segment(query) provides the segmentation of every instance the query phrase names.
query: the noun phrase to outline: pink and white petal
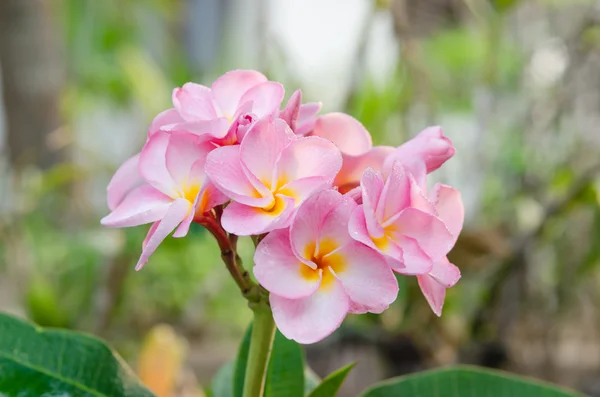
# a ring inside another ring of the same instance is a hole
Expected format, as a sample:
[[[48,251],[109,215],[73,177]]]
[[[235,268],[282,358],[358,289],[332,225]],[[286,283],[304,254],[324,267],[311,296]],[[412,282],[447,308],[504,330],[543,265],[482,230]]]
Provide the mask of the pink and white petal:
[[[403,168],[400,163],[396,162],[391,173],[386,181],[375,211],[376,217],[385,227],[388,220],[396,215],[411,204],[411,185],[410,176]]]
[[[242,161],[250,172],[269,188],[275,190],[272,186],[273,179],[277,159],[284,149],[291,143],[294,138],[293,133],[284,121],[279,119],[275,120],[262,119],[255,123],[252,128],[248,131],[240,146],[240,156]]]
[[[155,132],[162,130],[167,130],[178,124],[185,122],[179,113],[176,108],[171,108],[160,113],[154,118],[149,128],[148,133],[148,137],[152,136]]]
[[[142,249],[143,249],[147,246],[148,242],[154,234],[160,223],[160,221],[157,221],[152,224],[142,244]]]
[[[154,134],[144,146],[140,155],[139,164],[139,171],[143,178],[151,185],[165,194],[173,198],[178,197],[179,188],[171,176],[166,166],[166,154],[170,139],[171,134],[162,131]]]
[[[383,179],[379,173],[368,167],[364,172],[361,179],[362,199],[364,215],[368,232],[371,237],[376,238],[381,238],[384,234],[383,227],[380,225],[381,219],[377,219],[376,212],[377,205],[382,199],[382,194],[384,187]]]
[[[292,249],[296,256],[310,262],[316,253],[318,247],[316,245],[319,239],[321,227],[324,223],[326,218],[342,200],[342,195],[334,190],[327,190],[315,194],[307,199],[298,209],[293,223],[290,229],[290,239]],[[309,252],[306,248],[310,247],[315,251]]]
[[[444,259],[434,262],[432,269],[429,274],[432,277],[439,283],[448,288],[454,286],[459,280],[461,276],[460,270],[446,258],[442,258]]]
[[[441,316],[446,292],[446,288],[435,280],[434,278],[427,274],[423,275],[417,277],[418,283],[421,290],[432,310],[438,317]]]
[[[278,194],[284,195],[293,198],[297,206],[304,202],[309,197],[315,193],[329,189],[331,186],[330,180],[319,176],[303,178],[288,183],[277,190]]]
[[[212,96],[217,103],[222,113],[221,115],[232,117],[234,116],[238,107],[245,102],[242,98],[245,93],[253,87],[268,80],[262,73],[251,70],[233,70],[219,77],[212,85]]]
[[[464,207],[463,205],[460,191],[449,186],[437,183],[434,187],[430,195],[431,200],[433,201],[439,217],[444,223],[450,232],[454,237],[455,242],[463,227],[464,219]]]
[[[172,237],[177,238],[185,237],[189,231],[189,229],[193,220],[195,215],[194,214],[193,207],[191,206],[188,214],[185,218],[179,225],[173,234]]]
[[[108,215],[101,220],[102,225],[110,227],[127,227],[136,226],[157,221],[165,215],[173,200],[148,184],[146,184],[136,188],[130,192],[120,204]]]
[[[194,83],[188,82],[180,88],[174,88],[172,95],[172,100],[175,108],[185,121],[191,121],[210,120],[218,117],[215,111],[210,88]]]
[[[344,195],[349,197],[358,204],[362,204],[362,188],[358,186],[346,192],[342,192]]]
[[[258,207],[264,207],[272,203],[273,197],[263,197],[248,179],[243,169],[240,156],[240,145],[228,146],[215,149],[207,156],[205,170],[210,179],[218,189],[230,198],[242,204]]]
[[[344,290],[352,301],[367,308],[379,309],[389,305],[396,299],[398,292],[398,284],[394,275],[387,265],[383,257],[372,249],[358,242],[353,241],[323,258],[326,261],[333,260],[341,265],[334,274],[342,282]]]
[[[293,199],[283,197],[281,202],[282,210],[276,214],[266,211],[261,208],[252,207],[238,202],[232,202],[225,208],[222,218],[222,226],[227,232],[241,236],[256,235],[268,232],[277,228],[283,228],[289,226],[290,218],[294,211]]]
[[[117,170],[111,179],[107,187],[107,201],[109,209],[113,210],[122,202],[129,192],[145,183],[138,169],[140,154],[136,154],[124,162]]]
[[[409,275],[418,275],[425,274],[431,271],[433,267],[433,261],[422,248],[421,248],[416,240],[410,237],[402,236],[392,242],[391,246],[400,248],[401,255],[396,254],[388,256],[393,260],[388,262],[393,269],[400,274]]]
[[[336,242],[338,246],[342,246],[355,243],[348,230],[348,225],[353,212],[358,206],[354,200],[350,197],[343,195],[338,198],[337,203],[332,210],[328,213],[319,229],[319,242],[325,239],[327,240]]]
[[[302,93],[300,89],[298,89],[292,94],[287,103],[285,108],[279,113],[279,118],[285,121],[290,127],[295,132],[296,123],[298,119],[302,98]]]
[[[166,165],[169,172],[174,181],[181,187],[189,186],[191,180],[197,180],[201,170],[198,165],[204,163],[209,152],[213,150],[214,146],[209,142],[202,142],[198,135],[179,133],[177,134],[171,134],[166,153]],[[194,178],[191,178],[191,172],[195,165]],[[203,178],[197,182],[203,182]]]
[[[401,235],[415,239],[423,251],[434,261],[444,258],[453,246],[454,238],[441,220],[434,216],[414,208],[406,208],[392,219],[389,226],[391,235],[396,242],[400,245]]]
[[[263,118],[278,113],[280,107],[284,96],[284,88],[280,83],[269,81],[258,84],[251,88],[244,94],[240,100],[240,104],[252,100],[252,112],[259,118]]]
[[[385,159],[395,148],[388,146],[375,146],[368,152],[360,156],[353,156],[343,155],[343,163],[342,168],[336,177],[334,184],[339,187],[341,192],[344,193],[360,184],[360,180],[364,171],[368,168],[372,168],[374,171],[381,172]]]
[[[313,120],[320,111],[322,107],[322,102],[309,102],[311,103],[301,104],[300,106],[297,123],[296,125],[299,127],[303,127],[307,123],[311,121],[311,120],[316,122],[316,120]]]
[[[349,300],[339,280],[333,280],[327,288],[321,288],[311,295],[305,298],[290,300],[271,293],[270,302],[275,322],[281,333],[288,338],[302,344],[309,344],[317,342],[332,334],[342,323],[349,309]]]
[[[348,230],[350,234],[353,239],[362,243],[374,249],[378,249],[373,242],[369,234],[366,224],[363,204],[359,206],[355,208],[350,218],[348,225]]]
[[[410,193],[410,206],[412,207],[433,215],[438,216],[437,210],[433,202],[427,197],[425,193],[415,180],[411,174],[410,177],[411,184]]]
[[[277,175],[280,180],[292,181],[297,179],[320,176],[332,181],[341,168],[342,162],[341,154],[335,145],[324,139],[317,137],[304,137],[296,139],[292,142],[283,150],[277,163]]]
[[[195,206],[195,214],[203,214],[209,211],[216,206],[221,205],[229,201],[229,198],[219,190],[216,187],[212,182],[206,181],[202,188],[200,193],[198,202]]]
[[[290,233],[289,228],[271,231],[259,244],[254,255],[254,274],[259,283],[271,293],[275,294],[287,299],[295,299],[307,297],[315,292],[320,287],[320,278],[307,278],[302,275],[302,267],[307,265],[298,259],[292,250],[290,242]]]
[[[218,142],[220,140],[224,139],[229,130],[230,122],[225,118],[215,118],[210,120],[186,121],[181,123],[168,125],[162,127],[160,131],[164,131],[173,133],[177,132],[184,133],[189,133],[197,135],[208,141]]]
[[[151,237],[148,239],[136,266],[135,269],[139,270],[147,263],[148,259],[154,252],[160,243],[185,219],[189,212],[192,204],[188,201],[184,199],[178,199],[173,202],[164,216],[154,231]]]
[[[345,113],[331,113],[318,117],[313,128],[312,134],[326,139],[332,142],[346,155],[357,156],[364,154],[371,150],[372,146],[372,140],[370,134],[358,120],[346,114]]]

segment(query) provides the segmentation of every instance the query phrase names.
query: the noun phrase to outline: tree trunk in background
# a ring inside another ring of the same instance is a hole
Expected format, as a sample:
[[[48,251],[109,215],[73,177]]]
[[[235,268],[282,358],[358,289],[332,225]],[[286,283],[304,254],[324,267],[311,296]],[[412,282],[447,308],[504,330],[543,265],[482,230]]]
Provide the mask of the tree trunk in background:
[[[54,24],[51,6],[52,0],[0,0],[0,61],[7,130],[7,148],[11,165],[15,170],[32,165],[45,169],[60,161],[62,154],[55,140],[51,141],[48,135],[60,127],[59,97],[64,81],[64,71],[60,52],[58,27]]]

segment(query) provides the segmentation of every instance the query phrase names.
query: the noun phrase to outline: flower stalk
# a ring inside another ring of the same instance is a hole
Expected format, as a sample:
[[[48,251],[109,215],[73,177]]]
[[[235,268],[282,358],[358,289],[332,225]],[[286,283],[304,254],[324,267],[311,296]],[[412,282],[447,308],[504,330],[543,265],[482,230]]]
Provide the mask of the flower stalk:
[[[250,306],[254,314],[254,319],[244,384],[243,397],[260,397],[263,393],[267,369],[271,350],[275,332],[275,325],[270,307],[265,295],[261,294],[262,298],[256,303],[251,303]]]

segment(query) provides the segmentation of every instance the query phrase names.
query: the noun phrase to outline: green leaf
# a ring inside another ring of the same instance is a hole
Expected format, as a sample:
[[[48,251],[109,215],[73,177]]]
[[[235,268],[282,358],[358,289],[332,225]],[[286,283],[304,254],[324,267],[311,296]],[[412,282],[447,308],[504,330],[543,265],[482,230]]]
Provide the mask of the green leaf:
[[[304,376],[305,380],[304,393],[306,395],[310,394],[313,390],[317,388],[321,381],[321,379],[316,375],[312,369],[307,366],[305,369]]]
[[[581,395],[571,391],[564,390],[543,382],[520,377],[500,371],[491,370],[468,366],[456,366],[456,367],[434,370],[391,379],[367,389],[362,397],[414,396],[425,397],[457,397],[466,396],[489,397],[498,396],[527,397],[531,396],[542,397],[573,397]]]
[[[235,368],[233,380],[233,397],[242,397],[246,370],[249,352],[252,330],[252,322],[246,331],[243,339],[238,351],[236,360],[235,364]]]
[[[118,356],[99,340],[87,335],[60,330],[44,329],[8,315],[0,314],[0,395],[7,397],[47,396],[51,395],[91,397],[149,397],[154,396],[137,379]]]
[[[334,372],[329,375],[320,383],[318,387],[309,394],[309,397],[334,397],[337,393],[344,381],[346,377],[356,363],[351,363]]]
[[[277,330],[275,336],[269,364],[267,370],[267,374],[264,397],[303,397],[304,393],[304,359],[302,350],[299,344],[286,338]]]
[[[212,380],[211,385],[211,390],[210,397],[233,397],[233,380],[234,376],[235,366],[233,362],[229,362],[222,366]]]

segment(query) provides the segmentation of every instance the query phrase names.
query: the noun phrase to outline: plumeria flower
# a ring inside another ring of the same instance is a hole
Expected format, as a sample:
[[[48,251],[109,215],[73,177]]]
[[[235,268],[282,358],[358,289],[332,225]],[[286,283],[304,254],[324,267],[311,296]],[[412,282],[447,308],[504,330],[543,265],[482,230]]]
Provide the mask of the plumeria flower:
[[[396,162],[389,177],[384,181],[382,174],[370,169],[365,170],[361,180],[362,196],[362,204],[355,210],[349,225],[351,236],[385,255],[390,266],[397,272],[410,275],[425,274],[431,271],[434,261],[444,258],[453,245],[454,237],[442,220],[438,218],[432,204],[426,198],[412,175],[408,173],[400,163]]]
[[[261,241],[256,250],[254,273],[260,284],[270,292],[270,302],[275,322],[283,335],[300,343],[309,344],[323,339],[338,328],[348,313],[382,312],[396,299],[398,288],[397,281],[381,255],[351,237],[347,227],[351,215],[358,205],[351,199],[331,189],[314,194],[301,205],[290,228],[277,230],[270,233]]]
[[[141,154],[130,159],[113,178],[108,187],[108,202],[112,212],[101,220],[102,225],[113,227],[127,227],[153,223],[143,246],[143,251],[136,267],[139,270],[162,241],[174,230],[173,238],[187,235],[191,222],[199,219],[214,206],[222,204],[228,200],[207,178],[204,170],[205,160],[209,152],[214,149],[214,145],[193,134],[157,132],[148,141],[142,150]]]
[[[444,136],[442,128],[438,126],[426,128],[416,136],[399,147],[387,157],[384,166],[384,175],[388,175],[391,171],[394,162],[398,161],[406,166],[411,162],[418,161],[424,162],[427,174],[436,170],[455,154],[455,149],[451,141],[448,137]]]
[[[248,70],[234,70],[223,75],[216,80],[210,88],[196,83],[187,83],[173,91],[172,98],[174,108],[164,111],[155,118],[149,130],[149,136],[159,131],[185,130],[196,134],[205,136],[217,145],[227,145],[239,143],[247,129],[247,125],[266,117],[271,117],[278,113],[284,94],[284,87],[279,83],[270,81],[262,74],[256,71]],[[243,129],[238,130],[241,124]]]
[[[225,208],[222,218],[223,228],[229,232],[238,235],[258,235],[272,230],[289,226],[296,208],[312,193],[329,188],[342,163],[340,152],[330,141],[317,137],[299,137],[294,134],[286,123],[280,119],[272,120],[264,119],[253,125],[244,138],[240,145],[220,147],[212,151],[207,159],[206,168],[209,177],[219,189],[233,201]]]

